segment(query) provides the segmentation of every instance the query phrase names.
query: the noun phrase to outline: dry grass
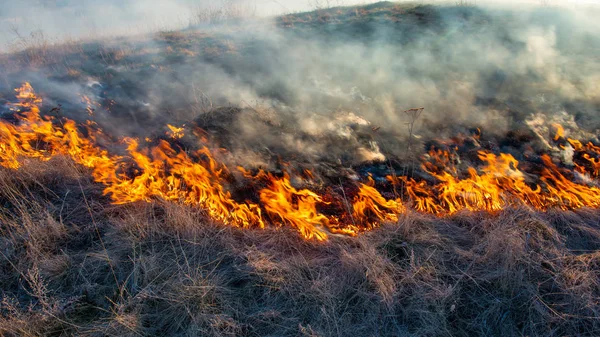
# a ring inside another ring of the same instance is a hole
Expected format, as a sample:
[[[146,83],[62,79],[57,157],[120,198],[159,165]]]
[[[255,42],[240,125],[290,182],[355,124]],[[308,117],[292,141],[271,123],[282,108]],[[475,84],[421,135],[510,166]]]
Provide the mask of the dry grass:
[[[60,157],[44,164],[33,160],[17,172],[1,170],[0,258],[2,299],[1,303],[0,334],[8,336],[70,335],[94,336],[187,335],[218,336],[456,336],[477,335],[530,336],[597,335],[600,329],[598,301],[600,269],[598,211],[537,213],[521,210],[508,210],[498,215],[460,214],[448,219],[409,213],[399,221],[357,238],[334,238],[328,243],[306,242],[290,229],[241,231],[209,222],[200,210],[164,202],[111,206],[86,173]]]
[[[229,0],[225,0],[196,7],[194,10],[189,23],[192,26],[228,24],[237,24],[250,19],[255,19],[257,16],[257,11],[256,4]]]
[[[29,161],[19,171],[0,170],[0,336],[149,336],[473,336],[600,336],[600,210],[538,213],[523,209],[511,209],[498,214],[461,213],[445,219],[409,212],[397,222],[356,238],[333,237],[328,243],[306,242],[292,229],[240,230],[212,223],[201,210],[160,201],[119,206],[112,205],[86,171],[66,159],[56,158],[49,162]],[[152,48],[134,41],[115,46],[92,42],[55,46],[40,37],[24,38],[19,53],[0,56],[0,71],[18,73],[29,67],[43,66],[74,79],[104,73],[107,65],[142,67],[141,59],[173,54],[191,56],[201,51],[215,57],[244,51],[242,47],[199,31],[159,33]],[[317,12],[284,16],[280,20],[285,27],[329,20],[363,20],[367,18],[403,18],[405,7],[393,6],[338,9],[324,8]],[[191,111],[209,118],[218,105],[200,88],[192,87]],[[198,18],[199,24],[243,15],[233,10],[230,14],[215,11]],[[259,115],[269,114],[268,108],[251,102],[247,105]],[[169,67],[168,61],[156,67]]]

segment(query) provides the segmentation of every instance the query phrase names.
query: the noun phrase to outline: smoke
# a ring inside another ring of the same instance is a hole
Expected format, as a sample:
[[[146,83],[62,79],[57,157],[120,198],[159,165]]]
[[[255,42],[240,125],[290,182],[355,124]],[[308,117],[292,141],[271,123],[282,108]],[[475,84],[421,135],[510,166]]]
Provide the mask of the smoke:
[[[245,12],[240,14],[248,16],[267,16],[309,10],[316,7],[349,5],[359,3],[367,3],[375,1],[327,0],[131,0],[122,1],[116,0],[24,0],[16,1],[2,0],[0,8],[0,51],[15,43],[20,37],[25,37],[42,32],[49,41],[58,42],[67,38],[83,38],[138,34],[163,30],[184,28],[195,20],[195,16],[207,12],[214,12],[220,9],[229,8]]]
[[[45,38],[53,42],[59,42],[69,38],[83,38],[138,34],[163,30],[183,28],[193,22],[198,14],[215,11],[224,8],[232,8],[247,16],[270,16],[340,6],[375,3],[376,0],[168,0],[24,0],[17,1],[2,0],[0,8],[0,51],[6,50],[21,38],[36,34],[43,33]],[[581,6],[594,4],[596,0],[472,0],[462,3],[504,7],[508,5],[520,8],[534,4],[570,6]],[[453,4],[457,1],[443,0],[432,0],[431,3],[444,4]]]
[[[44,70],[6,71],[2,92],[7,92],[20,81],[28,80],[49,98],[49,104],[62,104],[64,113],[82,120],[79,95],[85,95],[111,109],[98,111],[93,118],[116,135],[151,136],[162,133],[158,126],[173,123],[200,126],[218,144],[229,149],[232,162],[252,167],[273,167],[275,158],[291,159],[308,167],[324,163],[349,167],[365,161],[403,160],[419,153],[428,139],[450,137],[477,127],[492,137],[503,135],[510,130],[530,128],[527,123],[534,115],[536,120],[553,120],[554,116],[571,116],[574,125],[596,135],[600,127],[600,73],[597,10],[547,6],[501,7],[437,6],[397,6],[382,2],[359,11],[301,14],[232,26],[205,27],[201,32],[159,33],[148,39],[139,37],[102,43],[103,57],[90,53],[86,62],[68,61],[83,74],[65,78],[63,65]],[[57,10],[88,18],[91,14],[100,19],[89,21],[101,31],[109,26],[120,29],[112,20],[151,18],[154,23],[188,13],[191,2],[130,2],[125,4],[89,0],[73,6],[57,1],[51,9],[39,13],[33,3],[27,14],[49,20]],[[61,20],[53,29],[69,32],[78,21]],[[2,17],[21,15],[26,3],[9,7]],[[275,6],[261,8],[261,14],[274,12],[287,4],[280,0]],[[424,107],[419,120],[413,120],[407,109]]]

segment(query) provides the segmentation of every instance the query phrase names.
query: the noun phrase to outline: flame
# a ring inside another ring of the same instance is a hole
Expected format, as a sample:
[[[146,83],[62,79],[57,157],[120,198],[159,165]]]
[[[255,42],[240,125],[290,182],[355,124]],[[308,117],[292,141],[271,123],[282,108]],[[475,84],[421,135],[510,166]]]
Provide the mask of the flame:
[[[281,179],[277,179],[269,175],[271,182],[271,188],[261,190],[260,195],[260,199],[268,213],[279,218],[283,222],[291,225],[296,228],[307,238],[314,238],[320,240],[326,239],[327,235],[324,229],[330,227],[330,223],[329,218],[317,211],[317,203],[323,203],[322,198],[314,192],[304,189],[299,191],[290,184],[289,176],[285,176]]]
[[[82,94],[78,96],[80,96],[82,103],[86,104],[86,112],[87,110],[89,116],[93,116],[95,111],[95,107],[102,107],[102,105],[101,104],[94,101],[87,96]]]
[[[166,132],[166,135],[174,139],[180,139],[184,137],[184,127],[176,127],[172,125],[168,124],[167,125],[169,131]]]
[[[572,147],[576,154],[576,157],[581,159],[579,163],[575,162],[574,164],[578,172],[582,173],[586,173],[594,177],[600,176],[600,147],[590,142],[584,144],[578,140],[570,138],[565,138],[564,128],[559,124],[552,124],[558,130],[553,140],[557,142],[563,142],[568,143]],[[565,145],[559,145],[564,149]]]
[[[413,179],[409,179],[402,177],[405,183],[405,187],[408,195],[414,204],[414,208],[418,211],[426,213],[436,214],[440,214],[444,212],[443,208],[436,199],[429,187],[425,181],[420,181],[418,182]],[[392,177],[388,176],[388,180],[392,180]]]
[[[563,126],[557,123],[553,123],[552,125],[555,130],[555,135],[553,139],[555,141],[556,141],[565,137],[565,130]]]
[[[376,227],[377,223],[383,221],[394,222],[398,222],[398,214],[403,213],[404,207],[400,199],[385,199],[373,186],[373,180],[369,176],[369,180],[368,184],[361,184],[358,193],[353,202],[353,219],[354,219],[366,224],[368,228]],[[375,222],[373,222],[372,218],[374,218]]]
[[[588,173],[597,178],[600,174],[600,147],[595,145],[591,142],[587,142],[584,146],[580,141],[569,138],[567,140],[578,154],[586,161],[579,165],[580,171]]]
[[[0,161],[3,166],[11,168],[19,168],[21,164],[18,159],[22,157],[38,158],[42,160],[49,160],[52,156],[61,154],[70,156],[78,163],[88,167],[97,167],[102,168],[111,167],[119,158],[109,158],[107,151],[95,147],[93,143],[101,132],[91,132],[90,123],[86,126],[90,130],[88,138],[81,137],[75,122],[66,119],[61,127],[55,126],[52,117],[40,117],[40,111],[39,107],[42,103],[42,99],[36,96],[30,84],[26,83],[20,88],[16,89],[19,102],[12,105],[14,109],[19,111],[18,117],[21,123],[16,125],[5,122],[0,122]],[[98,182],[104,182],[104,177],[98,173]]]
[[[547,183],[548,192],[545,196],[546,205],[550,205],[558,207],[562,209],[574,209],[584,207],[596,207],[600,206],[600,188],[590,186],[582,185],[572,182],[563,175],[558,167],[553,163],[551,158],[547,155],[543,155],[541,159],[543,160],[545,166],[543,170],[541,180]]]
[[[257,205],[251,204],[239,203],[233,200],[230,193],[224,189],[222,174],[227,170],[215,161],[207,148],[200,149],[194,155],[198,160],[194,159],[184,152],[175,151],[166,141],[161,140],[159,145],[146,151],[140,151],[136,139],[126,139],[128,146],[127,150],[138,168],[136,176],[132,179],[122,175],[108,185],[105,190],[105,194],[109,194],[117,204],[121,204],[139,201],[149,201],[157,197],[203,208],[212,219],[243,228],[254,227],[264,228],[264,223],[260,209]]]
[[[92,122],[78,124],[72,120],[40,115],[41,100],[28,82],[16,90],[18,102],[11,105],[17,119],[16,123],[0,120],[0,165],[10,169],[19,169],[26,158],[48,160],[56,156],[67,156],[77,163],[90,169],[93,179],[104,186],[104,193],[110,196],[115,204],[151,201],[158,198],[201,208],[211,220],[242,228],[263,228],[269,223],[291,226],[308,239],[326,240],[330,234],[356,235],[361,232],[375,228],[383,222],[395,222],[410,208],[420,212],[443,216],[465,210],[495,212],[514,206],[523,206],[542,211],[552,208],[568,210],[584,207],[600,207],[600,187],[574,181],[572,171],[560,167],[547,155],[542,155],[536,172],[523,172],[519,167],[519,162],[510,154],[479,151],[480,168],[468,167],[464,175],[458,167],[461,163],[454,147],[447,151],[433,149],[423,158],[422,169],[431,179],[423,180],[407,177],[388,177],[389,184],[400,187],[405,200],[397,195],[386,197],[377,188],[374,180],[370,176],[366,184],[359,184],[346,213],[326,214],[322,210],[331,204],[324,194],[294,186],[289,175],[277,176],[262,170],[255,174],[241,167],[236,167],[244,180],[253,182],[259,187],[256,200],[237,200],[231,189],[233,176],[227,166],[217,160],[213,152],[207,146],[187,153],[165,140],[159,140],[150,147],[141,147],[137,139],[125,138],[120,144],[113,142]],[[590,142],[586,143],[568,138],[564,140],[564,130],[557,127],[556,141],[563,141],[571,145],[577,154],[576,171],[596,176],[600,173],[600,147]],[[111,148],[125,145],[126,156],[115,155],[97,144],[110,144]],[[177,139],[183,137],[183,128],[167,125],[169,137]],[[305,170],[300,176],[312,180],[313,173]]]

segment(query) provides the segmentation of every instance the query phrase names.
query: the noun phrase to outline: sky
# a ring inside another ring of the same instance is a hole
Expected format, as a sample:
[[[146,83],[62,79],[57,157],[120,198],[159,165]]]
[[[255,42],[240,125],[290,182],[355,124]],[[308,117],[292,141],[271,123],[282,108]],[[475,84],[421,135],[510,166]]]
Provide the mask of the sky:
[[[363,4],[377,2],[374,0],[0,0],[0,51],[9,48],[20,37],[27,37],[33,32],[42,32],[47,41],[58,42],[71,38],[102,37],[109,35],[124,35],[186,27],[195,11],[204,6],[217,6],[225,2],[236,2],[247,8],[255,8],[257,15],[266,16],[310,10],[320,6],[333,6]],[[552,4],[573,5],[598,4],[600,0],[466,0],[478,4],[499,4],[519,5],[523,3],[539,4],[543,2]],[[430,3],[441,3],[446,0],[429,0]]]
[[[241,8],[251,8],[258,15],[265,16],[309,10],[319,5],[343,5],[369,3],[376,1],[355,0],[166,0],[0,0],[0,45],[5,47],[19,36],[27,36],[33,32],[43,32],[46,39],[55,40],[93,36],[118,35],[179,28],[187,26],[194,12],[204,7],[217,7],[223,3],[232,1],[240,4]]]

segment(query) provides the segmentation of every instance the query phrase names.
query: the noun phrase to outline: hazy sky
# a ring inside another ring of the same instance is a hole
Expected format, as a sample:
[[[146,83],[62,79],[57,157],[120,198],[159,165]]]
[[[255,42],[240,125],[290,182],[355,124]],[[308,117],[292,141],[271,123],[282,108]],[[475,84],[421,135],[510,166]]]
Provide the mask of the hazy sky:
[[[52,40],[93,35],[120,34],[182,27],[188,24],[195,10],[204,6],[218,7],[227,2],[239,3],[244,6],[255,8],[258,15],[271,15],[312,9],[321,4],[339,5],[375,2],[371,0],[0,0],[0,43],[2,47],[16,38],[14,27],[18,30],[19,34],[25,36],[34,31],[43,31],[46,38]]]
[[[252,5],[259,15],[272,15],[313,9],[318,6],[331,6],[372,3],[376,0],[0,0],[0,50],[6,49],[17,37],[16,31],[22,36],[28,36],[31,32],[42,31],[46,39],[52,41],[60,41],[66,38],[74,38],[90,36],[103,36],[109,34],[126,34],[184,27],[189,23],[195,9],[204,6],[218,6],[225,2],[235,2]],[[569,5],[598,3],[600,0],[466,0],[478,4],[491,3],[514,4],[546,2],[552,4],[564,4]],[[430,3],[440,3],[446,0],[429,0]]]

